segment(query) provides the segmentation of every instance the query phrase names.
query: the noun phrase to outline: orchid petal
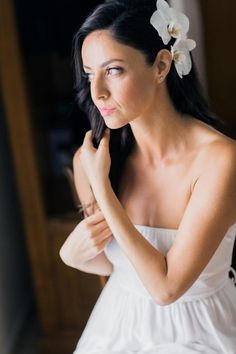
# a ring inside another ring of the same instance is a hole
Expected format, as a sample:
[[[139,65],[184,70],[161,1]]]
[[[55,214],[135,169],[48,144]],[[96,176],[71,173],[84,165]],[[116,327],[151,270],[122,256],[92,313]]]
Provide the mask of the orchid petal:
[[[192,51],[196,46],[196,42],[194,40],[190,39],[181,39],[175,42],[173,48],[175,52],[175,50],[179,50],[181,51],[187,49],[185,50]]]
[[[170,8],[167,2],[163,0],[158,0],[157,3],[157,9],[159,13],[160,13],[163,18],[164,19],[168,22],[172,21],[171,20],[171,17],[169,13]]]
[[[157,31],[159,35],[162,39],[165,45],[171,40],[171,37],[168,31],[167,27],[168,23],[162,18],[161,14],[157,11],[155,11],[152,16],[150,20],[150,22]]]
[[[181,33],[186,34],[189,30],[189,21],[188,17],[184,14],[170,7],[169,12],[173,22],[177,24],[181,27]]]
[[[166,10],[168,10],[170,8],[168,3],[166,1],[162,0],[157,0],[156,6],[158,10],[163,11],[161,12],[166,12]]]
[[[175,66],[178,73],[181,78],[184,76],[182,75],[188,75],[191,70],[192,66],[192,60],[191,62],[190,52],[189,54],[188,50],[183,50],[182,54],[184,55],[184,59],[182,63],[175,62]]]
[[[187,40],[187,47],[189,51],[192,51],[196,46],[196,42],[194,40],[190,39],[185,39],[186,42]]]

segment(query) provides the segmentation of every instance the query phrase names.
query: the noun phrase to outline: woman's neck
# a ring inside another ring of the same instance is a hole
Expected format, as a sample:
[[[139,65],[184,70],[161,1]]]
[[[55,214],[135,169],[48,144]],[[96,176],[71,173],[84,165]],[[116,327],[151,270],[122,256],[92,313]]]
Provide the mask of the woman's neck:
[[[159,111],[155,116],[149,115],[138,119],[130,123],[136,142],[133,154],[142,160],[148,165],[153,166],[158,162],[176,158],[186,151],[190,142],[189,138],[189,127],[192,120],[190,117],[184,116],[170,110],[169,112],[163,112]]]

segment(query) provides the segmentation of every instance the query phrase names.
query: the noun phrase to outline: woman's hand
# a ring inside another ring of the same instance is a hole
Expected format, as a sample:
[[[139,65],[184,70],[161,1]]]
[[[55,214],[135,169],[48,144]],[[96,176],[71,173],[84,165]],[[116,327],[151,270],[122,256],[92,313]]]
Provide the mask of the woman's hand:
[[[90,130],[86,133],[81,150],[80,158],[84,169],[89,180],[92,189],[96,183],[103,183],[109,180],[109,174],[111,163],[109,148],[110,132],[108,128],[105,131],[97,150],[93,145],[92,138],[92,130]]]
[[[85,263],[91,259],[95,258],[98,254],[102,252],[106,246],[112,239],[112,234],[110,229],[106,222],[102,213],[99,209],[95,213],[84,219],[80,222],[70,234],[63,245],[60,250],[60,256],[64,263],[72,267],[76,267]]]

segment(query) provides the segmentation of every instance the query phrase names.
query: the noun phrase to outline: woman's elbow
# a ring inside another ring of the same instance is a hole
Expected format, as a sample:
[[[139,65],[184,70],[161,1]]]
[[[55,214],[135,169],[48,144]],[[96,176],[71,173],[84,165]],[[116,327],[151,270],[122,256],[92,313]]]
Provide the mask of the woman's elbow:
[[[72,266],[71,261],[72,260],[68,257],[68,253],[65,250],[63,246],[62,246],[59,252],[59,255],[64,264],[66,264],[68,266]]]
[[[154,302],[161,306],[165,306],[170,305],[176,301],[181,297],[181,295],[177,290],[175,291],[171,288],[166,287],[166,291],[161,292],[159,291],[155,297]]]
[[[167,295],[165,296],[159,296],[155,297],[154,301],[156,301],[154,302],[160,306],[166,306],[171,304],[175,302],[177,300],[171,296]]]

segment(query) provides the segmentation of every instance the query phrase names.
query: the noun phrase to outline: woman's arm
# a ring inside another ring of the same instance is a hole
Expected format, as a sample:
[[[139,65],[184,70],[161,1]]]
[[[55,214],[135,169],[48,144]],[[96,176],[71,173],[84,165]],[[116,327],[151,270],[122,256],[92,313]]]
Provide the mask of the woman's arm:
[[[144,285],[156,302],[162,305],[170,304],[175,301],[187,291],[196,280],[211,259],[229,227],[236,221],[236,149],[234,144],[217,144],[206,149],[204,156],[204,164],[205,168],[194,187],[191,197],[179,227],[174,243],[166,257],[153,247],[148,241],[144,239],[131,222],[114,193],[108,180],[103,182],[93,183],[93,191],[105,218],[114,236],[122,249],[132,263]]]
[[[73,167],[74,181],[76,189],[79,199],[83,204],[83,205],[92,204],[92,206],[86,209],[86,216],[90,215],[94,213],[94,209],[98,209],[99,207],[92,192],[86,175],[83,170],[79,157],[80,156],[81,148],[79,148],[74,155],[73,160]],[[63,248],[65,247],[66,241],[60,251],[60,255],[63,260],[67,265],[75,268],[84,272],[89,273],[100,275],[108,276],[112,273],[113,269],[113,265],[108,259],[103,251],[94,258],[84,263],[81,263],[78,255],[78,260],[75,264],[74,260],[71,262],[68,256],[68,251],[66,259],[63,256]]]

